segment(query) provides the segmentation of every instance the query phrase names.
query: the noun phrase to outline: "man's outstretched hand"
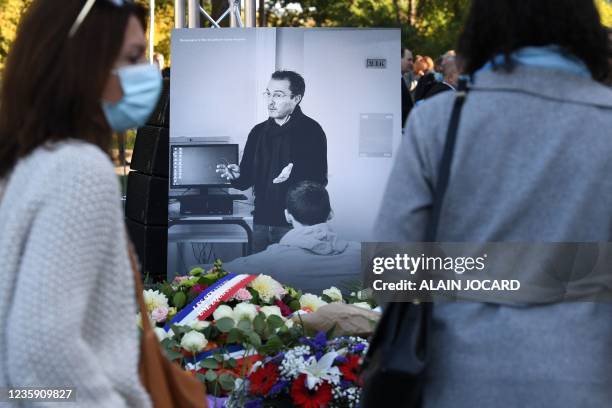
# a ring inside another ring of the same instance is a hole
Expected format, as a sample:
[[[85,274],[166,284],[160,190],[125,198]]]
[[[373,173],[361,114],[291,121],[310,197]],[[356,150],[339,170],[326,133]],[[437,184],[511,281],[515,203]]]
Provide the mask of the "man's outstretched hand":
[[[220,177],[224,178],[228,180],[234,180],[240,178],[240,167],[236,164],[218,164],[216,169],[216,173],[219,173]]]
[[[289,163],[273,181],[274,184],[278,184],[286,181],[290,176],[293,167],[293,163]]]

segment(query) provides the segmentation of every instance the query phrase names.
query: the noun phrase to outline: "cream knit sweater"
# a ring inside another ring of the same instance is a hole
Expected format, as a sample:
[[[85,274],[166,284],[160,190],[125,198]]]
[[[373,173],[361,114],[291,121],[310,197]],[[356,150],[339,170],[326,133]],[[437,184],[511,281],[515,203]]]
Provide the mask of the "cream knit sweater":
[[[76,403],[66,403],[66,407],[148,407],[151,403],[138,377],[139,337],[135,317],[136,305],[132,273],[127,252],[124,222],[120,204],[118,182],[109,159],[99,148],[84,142],[70,141],[38,149],[18,163],[6,181],[0,183],[0,389],[7,387],[71,387],[76,389]],[[49,403],[52,408],[65,404]]]

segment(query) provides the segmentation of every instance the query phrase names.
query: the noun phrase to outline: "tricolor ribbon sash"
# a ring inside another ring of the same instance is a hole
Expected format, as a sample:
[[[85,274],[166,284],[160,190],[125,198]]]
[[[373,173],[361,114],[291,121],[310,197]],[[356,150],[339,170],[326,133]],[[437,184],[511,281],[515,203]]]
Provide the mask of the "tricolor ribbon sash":
[[[187,325],[196,320],[204,320],[212,314],[221,303],[228,300],[235,295],[237,291],[244,287],[257,277],[255,275],[239,274],[228,274],[200,293],[190,304],[185,307],[164,327],[167,332],[172,325]]]

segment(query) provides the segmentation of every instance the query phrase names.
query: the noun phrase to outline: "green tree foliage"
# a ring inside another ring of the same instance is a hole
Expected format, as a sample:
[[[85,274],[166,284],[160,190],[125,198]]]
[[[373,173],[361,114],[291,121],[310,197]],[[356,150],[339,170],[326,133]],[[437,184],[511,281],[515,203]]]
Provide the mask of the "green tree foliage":
[[[460,30],[469,0],[306,0],[301,1],[281,0],[267,0],[268,25],[273,26],[359,27],[396,27],[402,29],[402,42],[417,53],[435,56],[439,55],[452,48]]]
[[[284,0],[260,0],[265,2],[267,25],[275,27],[400,27],[402,31],[402,42],[416,53],[435,57],[453,47],[465,17],[469,0],[304,0],[300,1]],[[33,0],[0,0],[0,73],[3,68],[7,54],[15,37],[18,24],[22,15]],[[154,50],[163,54],[168,64],[170,61],[170,41],[171,31],[174,26],[174,0],[155,0]],[[216,19],[227,9],[227,0],[202,0],[203,7]],[[608,0],[595,0],[605,25],[612,28],[612,2]],[[148,7],[150,0],[136,0]],[[222,26],[227,26],[229,22],[228,17],[222,22]]]
[[[21,18],[28,6],[31,4],[32,0],[0,0],[0,73],[4,68],[6,57],[15,38],[18,25]]]
[[[596,3],[599,9],[601,16],[603,24],[608,27],[612,29],[612,1],[608,0],[595,0]]]
[[[19,22],[27,7],[31,4],[33,0],[0,0],[0,72],[3,70],[6,57],[15,38]],[[167,63],[169,63],[170,53],[170,37],[172,28],[174,28],[174,0],[155,0],[154,50],[163,54]],[[149,8],[149,0],[138,0],[138,2]]]
[[[153,39],[155,53],[156,51],[164,55],[166,66],[169,66],[170,62],[170,44],[171,32],[174,27],[174,0],[155,0],[155,12],[154,35]],[[141,0],[147,8],[149,4],[147,0]]]

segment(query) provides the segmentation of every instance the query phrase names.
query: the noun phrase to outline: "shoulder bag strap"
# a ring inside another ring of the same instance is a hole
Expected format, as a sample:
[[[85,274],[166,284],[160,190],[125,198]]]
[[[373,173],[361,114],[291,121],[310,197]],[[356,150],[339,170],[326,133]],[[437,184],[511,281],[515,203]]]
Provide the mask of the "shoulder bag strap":
[[[449,181],[452,161],[460,119],[462,109],[468,92],[467,79],[460,79],[448,128],[444,148],[443,155],[439,165],[438,177],[434,194],[434,201],[431,218],[426,231],[426,242],[435,242],[444,198]]]

